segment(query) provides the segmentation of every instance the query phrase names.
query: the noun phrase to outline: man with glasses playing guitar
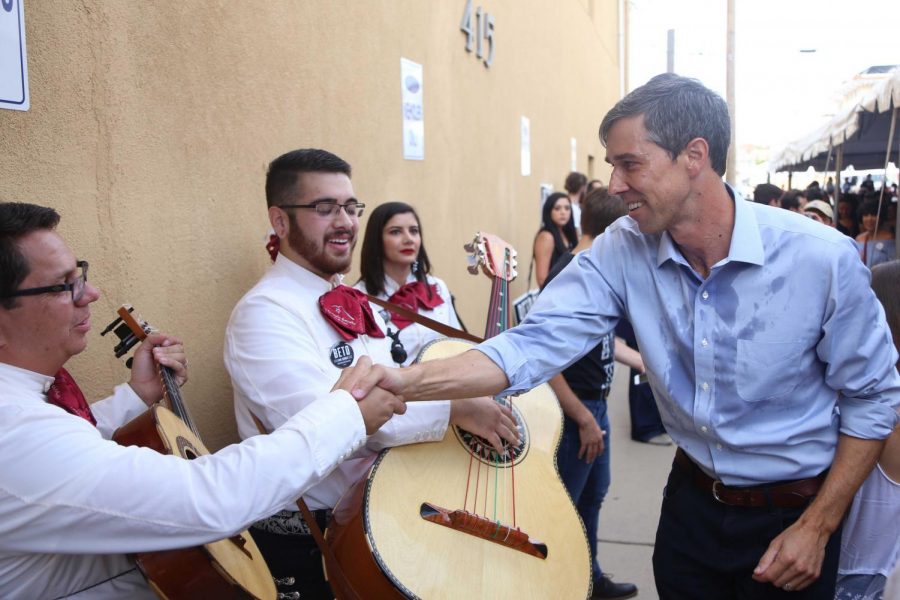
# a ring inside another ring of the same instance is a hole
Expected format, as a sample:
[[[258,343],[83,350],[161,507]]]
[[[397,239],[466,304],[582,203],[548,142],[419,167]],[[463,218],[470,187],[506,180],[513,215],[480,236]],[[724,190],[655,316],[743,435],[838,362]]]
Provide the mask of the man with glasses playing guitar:
[[[121,446],[109,440],[113,432],[161,399],[163,391],[156,364],[170,368],[179,386],[187,380],[187,361],[181,340],[167,334],[150,334],[135,352],[130,383],[118,386],[111,397],[89,406],[63,365],[85,349],[91,324],[90,307],[100,294],[87,280],[88,263],[77,259],[55,228],[60,217],[53,209],[22,203],[0,203],[0,450],[5,464],[0,472],[0,598],[156,598],[128,554],[200,545],[232,536],[316,484],[395,413],[403,413],[405,406],[390,394],[376,394],[358,403],[346,392],[370,365],[367,360],[347,371],[335,387],[284,420],[277,431],[190,461],[133,446]]]
[[[224,361],[232,380],[239,434],[245,439],[280,426],[290,414],[314,403],[355,360],[368,355],[374,363],[392,365],[390,338],[385,337],[383,320],[372,312],[365,294],[342,284],[342,274],[349,270],[364,205],[356,199],[350,177],[351,165],[328,151],[302,148],[285,154],[271,162],[265,184],[269,218],[280,248],[273,266],[236,305],[226,331]],[[512,416],[491,399],[484,397],[457,401],[412,404],[405,414],[378,432],[328,476],[303,496],[321,528],[341,496],[364,475],[380,449],[411,443],[442,440],[449,423],[483,436],[500,448],[500,436],[514,441]],[[294,585],[281,591],[301,593],[303,598],[334,598],[325,577],[310,527],[301,517],[293,497],[280,512],[254,526],[251,531],[276,578],[294,577]],[[318,431],[339,434],[329,423],[321,423]]]

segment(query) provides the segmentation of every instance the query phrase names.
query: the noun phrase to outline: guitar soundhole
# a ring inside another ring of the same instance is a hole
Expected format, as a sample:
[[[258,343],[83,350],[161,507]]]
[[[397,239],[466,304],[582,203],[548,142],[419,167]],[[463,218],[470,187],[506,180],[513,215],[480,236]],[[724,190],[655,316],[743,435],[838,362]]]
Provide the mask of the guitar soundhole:
[[[196,459],[202,454],[191,442],[191,441],[181,436],[177,436],[177,444],[180,455],[184,458],[190,460]]]
[[[457,438],[469,452],[475,456],[478,460],[491,466],[508,467],[519,463],[525,456],[528,444],[528,431],[523,418],[517,407],[513,403],[512,410],[515,419],[519,439],[519,443],[515,446],[503,440],[504,454],[498,453],[485,438],[478,436],[458,427],[454,427]],[[505,398],[496,400],[504,406],[510,406],[509,401]]]

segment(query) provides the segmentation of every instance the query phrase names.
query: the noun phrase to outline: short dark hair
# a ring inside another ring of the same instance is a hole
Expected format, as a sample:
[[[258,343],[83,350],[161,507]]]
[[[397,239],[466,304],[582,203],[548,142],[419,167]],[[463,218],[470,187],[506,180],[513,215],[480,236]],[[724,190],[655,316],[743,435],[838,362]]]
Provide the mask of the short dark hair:
[[[869,194],[871,195],[866,195],[858,210],[860,219],[865,215],[876,215],[879,217],[880,225],[883,225],[885,220],[887,217],[888,206],[890,201],[881,202],[878,196]]]
[[[0,203],[0,306],[8,310],[17,307],[17,299],[5,297],[17,290],[20,284],[30,274],[30,265],[18,245],[20,239],[35,231],[55,229],[61,217],[54,209],[26,203]]]
[[[582,204],[581,227],[583,234],[592,237],[600,236],[614,221],[628,213],[624,201],[619,195],[609,195],[608,188],[602,187],[594,190],[587,194]]]
[[[753,193],[753,199],[755,203],[765,204],[768,205],[773,200],[778,200],[782,194],[782,190],[778,186],[768,183],[763,183],[757,185]]]
[[[803,195],[801,191],[795,189],[791,189],[783,193],[780,202],[781,209],[794,210],[799,209],[800,205],[799,198]]]
[[[568,174],[565,180],[564,189],[570,194],[574,194],[583,188],[587,183],[587,176],[581,173],[573,171]]]
[[[665,73],[654,77],[644,85],[634,90],[618,102],[605,116],[600,126],[600,138],[605,147],[611,127],[620,119],[643,115],[645,128],[651,141],[666,150],[673,162],[692,139],[701,138],[707,141],[712,168],[721,176],[725,173],[727,153],[731,138],[731,124],[727,106],[724,100],[697,80],[670,73]]]
[[[389,202],[380,205],[373,210],[368,220],[361,250],[361,274],[360,281],[364,282],[366,289],[369,294],[377,296],[384,292],[384,257],[383,230],[389,220],[397,214],[412,213],[419,225],[421,242],[417,258],[418,265],[414,275],[418,281],[427,282],[427,277],[432,267],[425,248],[421,222],[415,210],[411,205],[400,202]]]
[[[805,190],[804,195],[808,201],[817,200],[825,200],[826,198],[825,191],[818,186],[810,186]]]
[[[267,205],[271,207],[290,202],[291,198],[298,192],[296,186],[300,174],[316,172],[333,173],[342,173],[351,178],[351,166],[341,158],[327,151],[319,149],[298,149],[281,155],[269,164],[265,186]]]

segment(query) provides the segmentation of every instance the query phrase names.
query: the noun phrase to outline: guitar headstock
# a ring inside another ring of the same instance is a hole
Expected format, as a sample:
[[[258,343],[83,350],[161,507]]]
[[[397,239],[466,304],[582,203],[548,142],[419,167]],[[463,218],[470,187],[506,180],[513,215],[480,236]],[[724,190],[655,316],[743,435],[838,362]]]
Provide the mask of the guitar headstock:
[[[469,272],[476,275],[480,267],[489,277],[504,279],[508,281],[514,280],[517,275],[517,252],[508,244],[496,235],[479,231],[472,242],[463,246],[469,254]]]
[[[100,335],[103,336],[112,331],[120,341],[114,348],[116,358],[120,358],[139,342],[145,339],[148,335],[156,330],[138,314],[134,312],[134,308],[127,304],[122,306],[117,310],[118,317],[103,330]]]

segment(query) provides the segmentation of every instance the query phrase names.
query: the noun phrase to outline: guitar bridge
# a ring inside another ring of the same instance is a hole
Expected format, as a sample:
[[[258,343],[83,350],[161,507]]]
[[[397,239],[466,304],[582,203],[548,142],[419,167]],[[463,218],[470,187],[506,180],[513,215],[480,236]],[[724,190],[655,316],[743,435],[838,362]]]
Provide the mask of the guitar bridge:
[[[543,559],[547,559],[548,551],[546,544],[532,539],[520,529],[511,527],[464,510],[448,510],[429,503],[422,503],[420,510],[420,515],[423,519],[455,530],[470,535]]]

